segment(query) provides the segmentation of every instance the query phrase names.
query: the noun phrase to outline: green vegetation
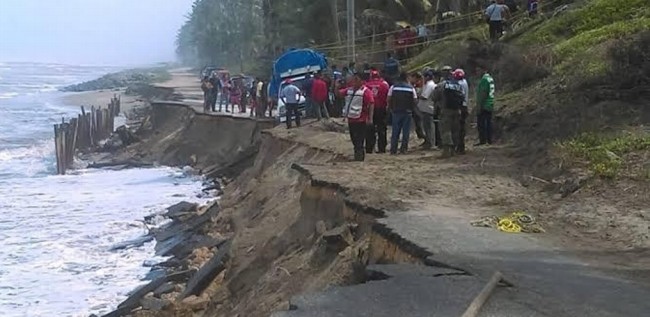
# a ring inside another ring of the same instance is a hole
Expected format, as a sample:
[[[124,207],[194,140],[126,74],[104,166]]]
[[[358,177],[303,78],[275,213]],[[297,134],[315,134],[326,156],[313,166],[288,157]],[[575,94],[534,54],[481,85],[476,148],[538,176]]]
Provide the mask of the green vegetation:
[[[105,75],[97,79],[70,86],[63,87],[60,91],[71,92],[77,92],[112,89],[130,87],[136,85],[143,85],[167,81],[172,78],[166,67],[154,67],[152,68],[131,69]]]
[[[527,34],[521,38],[520,43],[525,45],[554,44],[570,38],[581,33],[600,28],[610,24],[628,21],[639,18],[650,16],[650,9],[646,0],[628,0],[622,1],[600,0],[593,0],[588,2],[584,6],[567,12],[542,25],[534,31]]]
[[[606,60],[606,46],[610,44],[611,40],[618,39],[641,31],[650,29],[650,8],[646,0],[628,0],[624,1],[592,0],[581,7],[567,12],[542,24],[537,28],[521,37],[516,42],[523,46],[536,45],[550,45],[555,56],[554,61],[554,72],[559,75],[566,74],[587,77],[597,77],[606,73],[609,66]]]
[[[578,137],[568,141],[558,144],[560,149],[566,154],[585,161],[588,167],[595,175],[607,178],[615,178],[618,174],[624,162],[623,156],[633,152],[646,150],[650,150],[650,136],[630,133],[624,135],[614,136],[605,136],[593,134],[583,134]]]
[[[418,71],[425,67],[441,67],[445,64],[461,65],[466,62],[460,60],[467,56],[467,46],[464,42],[468,40],[485,41],[488,39],[488,30],[483,22],[466,30],[457,32],[431,44],[420,54],[411,59],[406,68],[409,71]]]

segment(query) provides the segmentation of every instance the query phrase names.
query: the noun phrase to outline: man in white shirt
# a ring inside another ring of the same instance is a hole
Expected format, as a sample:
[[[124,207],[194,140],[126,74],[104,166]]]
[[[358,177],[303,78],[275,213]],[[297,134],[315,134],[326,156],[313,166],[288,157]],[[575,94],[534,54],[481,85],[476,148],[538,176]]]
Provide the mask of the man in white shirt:
[[[264,117],[265,113],[265,108],[266,100],[263,100],[263,95],[264,81],[260,78],[258,78],[255,87],[255,113],[257,117]]]
[[[434,71],[428,70],[423,75],[425,83],[424,83],[421,94],[418,97],[418,102],[417,106],[422,115],[422,123],[425,134],[425,140],[421,147],[425,150],[429,150],[433,148],[435,139],[434,122],[434,105],[431,97],[436,87],[433,77],[434,77]]]
[[[292,120],[292,116],[295,117],[297,127],[300,127],[300,112],[298,109],[300,101],[302,94],[301,90],[288,79],[285,81],[285,85],[282,89],[280,93],[279,97],[285,105],[286,121],[287,129],[291,129],[292,125],[291,120]]]
[[[496,0],[498,1],[493,1],[491,5],[486,8],[485,13],[489,26],[489,31],[490,37],[492,41],[496,41],[502,36],[503,32],[503,28],[504,20],[509,17],[509,8],[504,4],[504,0]]]

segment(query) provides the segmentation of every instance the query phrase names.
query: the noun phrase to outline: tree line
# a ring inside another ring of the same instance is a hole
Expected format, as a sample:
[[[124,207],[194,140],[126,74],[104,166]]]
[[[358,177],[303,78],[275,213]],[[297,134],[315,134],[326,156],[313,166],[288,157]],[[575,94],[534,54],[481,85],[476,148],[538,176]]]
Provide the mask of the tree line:
[[[195,66],[213,65],[234,67],[238,66],[243,69],[252,69],[260,65],[267,65],[284,50],[290,47],[304,47],[328,44],[328,55],[332,54],[336,48],[344,46],[347,21],[346,0],[195,0],[185,23],[178,32],[176,41],[178,58],[185,64]],[[433,23],[445,12],[450,11],[464,13],[482,5],[485,0],[355,0],[355,21],[357,36],[375,39],[374,35],[394,31],[400,21],[415,25],[421,23]]]

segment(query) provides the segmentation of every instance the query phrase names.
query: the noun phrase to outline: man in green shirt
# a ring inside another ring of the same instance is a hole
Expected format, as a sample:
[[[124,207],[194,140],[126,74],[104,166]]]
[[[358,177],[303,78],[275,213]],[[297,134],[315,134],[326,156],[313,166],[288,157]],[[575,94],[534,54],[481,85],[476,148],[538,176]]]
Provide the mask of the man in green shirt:
[[[485,67],[479,66],[477,70],[483,75],[477,89],[477,124],[479,136],[479,142],[477,146],[488,144],[492,144],[492,114],[494,106],[495,90],[495,85],[494,80]]]

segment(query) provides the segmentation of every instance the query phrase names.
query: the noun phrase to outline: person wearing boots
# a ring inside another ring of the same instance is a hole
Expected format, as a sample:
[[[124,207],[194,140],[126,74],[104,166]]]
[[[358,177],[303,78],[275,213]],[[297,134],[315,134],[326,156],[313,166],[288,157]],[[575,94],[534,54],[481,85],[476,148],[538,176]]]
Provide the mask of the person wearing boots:
[[[479,66],[476,71],[483,76],[482,77],[477,88],[477,125],[479,136],[479,143],[475,146],[480,146],[488,144],[492,144],[492,113],[494,108],[495,94],[495,82],[486,67]]]
[[[437,85],[434,95],[434,102],[441,104],[438,108],[439,112],[441,136],[442,152],[440,158],[449,158],[455,154],[455,145],[458,144],[458,139],[460,127],[460,116],[461,108],[465,100],[462,87],[458,80],[449,73],[447,78]]]

